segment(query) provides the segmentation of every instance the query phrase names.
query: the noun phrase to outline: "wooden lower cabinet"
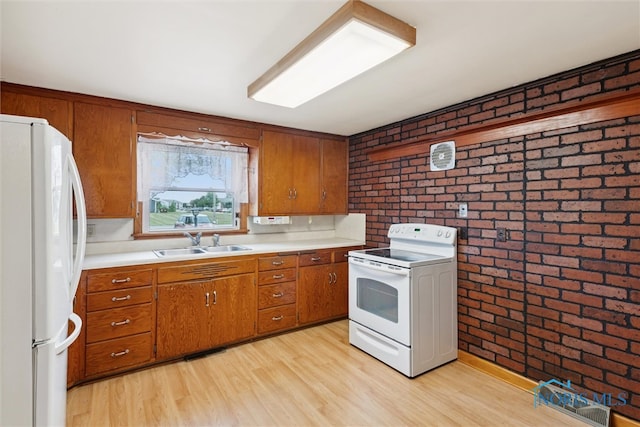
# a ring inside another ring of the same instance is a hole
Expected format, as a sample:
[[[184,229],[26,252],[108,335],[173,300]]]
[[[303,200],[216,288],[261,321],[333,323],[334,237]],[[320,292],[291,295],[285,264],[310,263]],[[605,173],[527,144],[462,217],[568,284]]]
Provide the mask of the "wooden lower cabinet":
[[[128,269],[124,268],[91,271],[83,275],[86,279],[86,310],[84,343],[85,345],[84,376],[88,378],[117,372],[126,369],[149,363],[153,360],[153,348],[155,325],[155,306],[153,296],[153,272],[151,268]]]
[[[297,309],[296,305],[297,295],[297,274],[298,254],[286,254],[275,256],[263,257],[258,260],[258,334],[266,334],[293,328],[297,325]]]
[[[361,249],[359,248],[341,248],[336,250],[315,252],[301,255],[300,261],[298,287],[298,320],[300,325],[313,323],[341,317],[348,315],[348,265],[346,255],[350,249]]]
[[[158,286],[157,315],[157,359],[166,359],[210,349],[254,336],[256,328],[256,287],[254,274],[245,274],[210,280],[191,282],[164,284]]]
[[[348,314],[348,265],[346,255],[350,248],[330,249],[298,253],[266,254],[261,257],[231,257],[212,262],[177,262],[143,266],[99,269],[83,272],[73,308],[83,319],[83,327],[79,338],[69,350],[68,386],[184,356],[250,340],[256,337],[294,329],[301,326],[343,317]]]

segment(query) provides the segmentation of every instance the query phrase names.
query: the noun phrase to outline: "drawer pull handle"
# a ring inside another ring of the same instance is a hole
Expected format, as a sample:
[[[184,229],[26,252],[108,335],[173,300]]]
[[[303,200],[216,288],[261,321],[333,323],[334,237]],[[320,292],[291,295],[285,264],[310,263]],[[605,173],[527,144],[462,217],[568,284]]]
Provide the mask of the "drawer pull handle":
[[[312,256],[311,261],[318,262],[316,261],[321,261],[322,258],[320,257],[313,257]]]
[[[121,301],[129,300],[131,299],[131,295],[127,295],[124,297],[112,297],[112,302]]]
[[[283,292],[279,292],[277,293],[273,293],[272,296],[274,298],[279,298],[283,297],[284,293]]]
[[[202,132],[210,132],[211,130],[210,128],[206,127],[199,127],[198,130]]]
[[[130,323],[130,319],[126,319],[126,320],[118,322],[111,322],[111,325],[112,327],[126,325]]]
[[[111,357],[114,358],[123,356],[129,353],[131,351],[128,349],[124,349],[126,350],[117,353],[113,352],[111,353]]]
[[[276,261],[272,261],[272,265],[276,266],[283,265],[284,263],[284,261],[280,260]]]
[[[278,275],[273,275],[273,279],[281,279],[285,277],[285,275],[283,274],[276,274]]]
[[[132,278],[128,277],[124,279],[112,279],[112,284],[127,283],[131,281],[131,279]]]
[[[214,305],[217,304],[217,291],[214,290],[213,293],[213,303]]]
[[[272,321],[279,321],[283,319],[285,317],[282,315],[278,316],[276,316],[272,317]]]

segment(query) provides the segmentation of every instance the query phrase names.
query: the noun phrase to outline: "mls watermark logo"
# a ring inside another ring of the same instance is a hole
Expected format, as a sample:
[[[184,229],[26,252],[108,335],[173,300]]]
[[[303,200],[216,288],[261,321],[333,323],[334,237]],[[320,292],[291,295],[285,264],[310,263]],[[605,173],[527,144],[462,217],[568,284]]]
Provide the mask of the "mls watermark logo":
[[[627,393],[620,393],[614,396],[612,393],[598,393],[588,394],[583,392],[579,393],[572,387],[570,379],[565,382],[556,379],[552,379],[545,382],[541,382],[532,390],[534,395],[534,408],[543,405],[550,406],[571,416],[595,426],[608,426],[609,422],[610,407],[627,405]]]

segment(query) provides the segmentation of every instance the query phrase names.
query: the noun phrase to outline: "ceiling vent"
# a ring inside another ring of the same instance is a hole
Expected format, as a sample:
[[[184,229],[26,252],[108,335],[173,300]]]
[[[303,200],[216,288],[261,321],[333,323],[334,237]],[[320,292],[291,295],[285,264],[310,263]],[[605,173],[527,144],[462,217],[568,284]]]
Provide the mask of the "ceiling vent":
[[[431,145],[430,152],[430,167],[432,171],[440,171],[453,169],[455,165],[455,141],[449,141]]]

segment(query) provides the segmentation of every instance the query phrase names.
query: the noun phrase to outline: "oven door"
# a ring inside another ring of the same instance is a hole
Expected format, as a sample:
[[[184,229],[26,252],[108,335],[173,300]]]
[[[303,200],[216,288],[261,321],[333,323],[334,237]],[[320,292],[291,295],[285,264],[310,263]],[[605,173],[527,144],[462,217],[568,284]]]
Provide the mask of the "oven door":
[[[349,319],[405,345],[410,347],[410,294],[411,270],[407,268],[392,266],[355,257],[349,257]]]

